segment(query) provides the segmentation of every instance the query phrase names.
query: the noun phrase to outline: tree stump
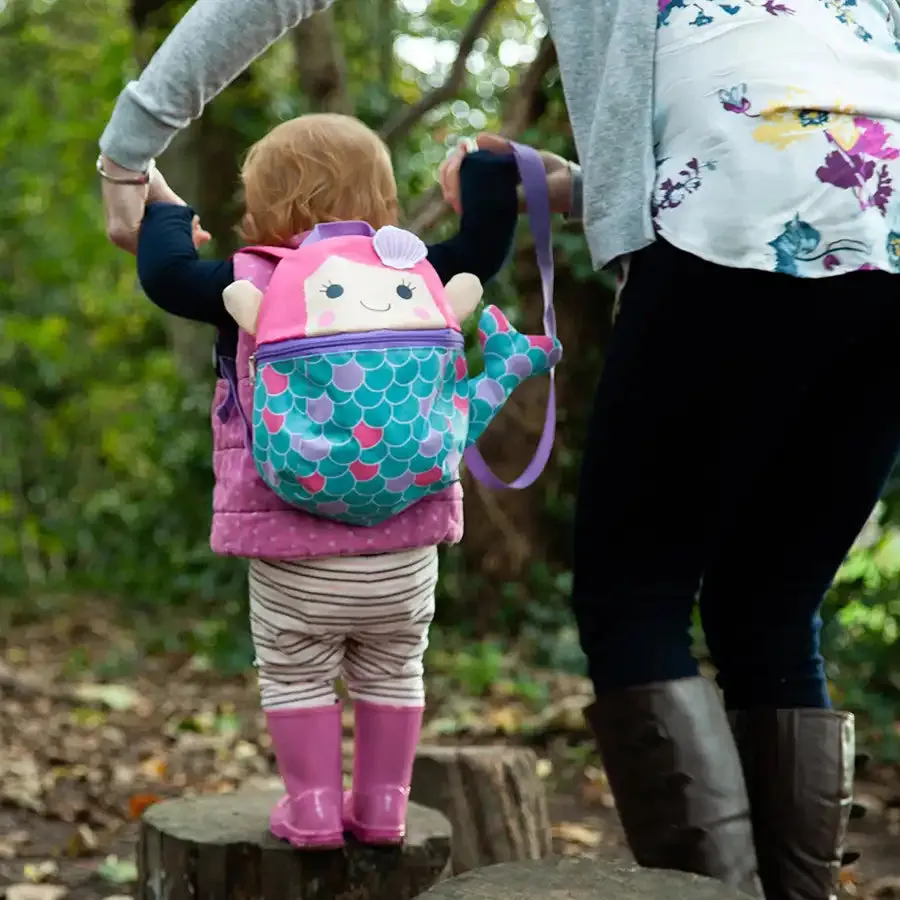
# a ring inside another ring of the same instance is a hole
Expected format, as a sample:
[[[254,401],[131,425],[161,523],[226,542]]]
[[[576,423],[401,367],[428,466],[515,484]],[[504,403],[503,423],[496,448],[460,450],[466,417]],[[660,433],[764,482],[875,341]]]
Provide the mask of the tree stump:
[[[143,816],[138,851],[139,878],[136,893],[137,900],[411,900],[450,874],[451,829],[441,813],[412,804],[409,808],[406,843],[400,847],[371,847],[360,844],[348,835],[345,849],[302,852],[268,834],[268,814],[282,791],[248,791],[165,801],[149,808]]]
[[[622,862],[552,858],[547,860],[499,864],[455,877],[425,892],[419,900],[668,900],[747,900],[747,895],[713,880],[685,873],[641,868]]]
[[[457,874],[496,863],[543,858],[552,852],[552,840],[545,788],[537,773],[537,755],[530,749],[505,746],[477,746],[463,747],[423,746],[417,751],[410,796],[416,802],[441,812],[449,819],[453,830],[452,871]]]

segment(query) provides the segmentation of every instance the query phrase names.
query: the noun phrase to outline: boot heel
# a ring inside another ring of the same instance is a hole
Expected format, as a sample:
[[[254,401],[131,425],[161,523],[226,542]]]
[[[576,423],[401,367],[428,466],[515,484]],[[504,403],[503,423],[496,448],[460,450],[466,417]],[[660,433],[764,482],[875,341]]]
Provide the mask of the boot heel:
[[[738,710],[729,714],[741,754],[751,802],[761,880],[769,900],[834,900],[839,895],[840,869],[859,857],[843,847],[853,808],[852,789],[854,769],[854,717],[848,713],[813,708],[807,709]]]
[[[383,809],[371,809],[371,803],[366,803],[369,798],[347,791],[344,795],[344,827],[361,843],[378,846],[394,846],[402,843],[405,837],[405,823],[408,806],[408,794],[397,797],[392,809],[394,822],[392,826],[386,825],[387,817]],[[365,823],[380,822],[377,827]]]
[[[344,826],[362,843],[394,845],[403,842],[412,770],[424,710],[420,707],[392,707],[358,701],[355,705],[355,744],[353,786],[344,798]]]
[[[287,792],[273,808],[270,817],[270,830],[273,835],[300,849],[331,849],[343,846],[342,797],[342,729],[340,704],[333,704],[326,707],[290,710],[275,710],[267,713],[267,721],[280,773]]]

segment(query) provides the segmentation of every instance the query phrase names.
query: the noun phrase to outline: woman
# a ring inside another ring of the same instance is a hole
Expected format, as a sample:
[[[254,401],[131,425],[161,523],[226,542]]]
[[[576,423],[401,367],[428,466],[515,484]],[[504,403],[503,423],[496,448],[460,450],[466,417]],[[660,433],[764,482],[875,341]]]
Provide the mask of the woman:
[[[754,892],[754,850],[767,900],[820,900],[835,896],[852,791],[853,718],[831,709],[819,643],[821,599],[876,501],[900,449],[899,361],[894,349],[900,313],[891,279],[900,269],[900,94],[900,9],[894,0],[737,0],[733,3],[664,1],[614,33],[596,68],[560,53],[560,63],[585,172],[585,212],[595,263],[621,262],[620,311],[604,367],[585,453],[576,526],[573,602],[597,700],[588,712],[629,842],[641,864],[705,872]],[[697,598],[728,716],[690,654],[690,624]],[[578,119],[584,93],[608,101],[630,97],[638,112],[619,107],[613,129],[605,111]],[[551,5],[551,34],[575,40],[571,25]],[[616,141],[643,133],[642,153],[622,153]],[[629,55],[631,71],[616,75],[614,47]],[[572,91],[587,69],[597,75],[586,91]],[[857,422],[841,428],[839,416],[851,407]],[[596,25],[615,4],[597,3]]]
[[[900,322],[889,279],[900,256],[900,216],[893,192],[900,125],[897,8],[894,0],[656,0],[545,0],[583,174],[583,221],[596,267],[619,264],[624,277],[618,321],[606,359],[585,454],[577,520],[573,602],[598,702],[588,711],[630,845],[640,864],[706,873],[754,892],[757,871],[768,900],[826,900],[834,895],[850,803],[853,751],[853,716],[830,709],[818,640],[821,598],[881,489],[900,446],[900,418],[895,390],[900,364],[891,344]],[[177,129],[287,27],[321,4],[265,0],[219,0],[195,4],[137,82],[126,88],[102,141],[101,169],[117,162],[134,182]],[[140,186],[109,183],[106,192],[107,223],[114,240],[128,245],[140,220]],[[726,706],[698,671],[690,652],[691,609],[697,595]],[[548,179],[569,182],[569,169],[548,157]],[[835,425],[850,400],[859,423]],[[443,174],[447,196],[454,197],[453,165]],[[557,209],[567,207],[568,191],[561,190]]]

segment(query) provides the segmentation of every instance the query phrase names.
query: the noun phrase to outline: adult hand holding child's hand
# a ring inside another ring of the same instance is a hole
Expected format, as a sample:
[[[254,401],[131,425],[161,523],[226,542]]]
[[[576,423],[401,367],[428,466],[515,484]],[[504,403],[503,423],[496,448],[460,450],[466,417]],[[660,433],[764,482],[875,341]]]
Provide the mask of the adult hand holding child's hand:
[[[490,133],[478,134],[474,149],[469,141],[461,141],[457,149],[442,164],[439,170],[439,181],[444,199],[458,214],[461,212],[459,171],[463,160],[471,149],[483,150],[499,154],[509,154],[512,149],[509,141],[502,136]],[[570,165],[563,157],[548,151],[539,151],[545,168],[552,212],[566,214],[571,211],[572,191],[572,173]]]
[[[171,189],[160,171],[154,167],[151,173],[149,182],[145,184],[131,183],[112,180],[140,178],[141,173],[125,169],[103,155],[100,162],[101,169],[109,178],[104,178],[102,188],[108,238],[117,246],[131,253],[136,253],[138,236],[146,205],[159,202],[186,206],[185,201]],[[194,219],[194,242],[197,247],[211,239],[210,235],[199,226],[199,218]]]
[[[102,191],[107,234],[113,244],[133,254],[136,254],[138,234],[148,196],[149,184],[123,183],[103,178]],[[100,157],[100,165],[104,173],[114,179],[138,178],[142,174],[123,168],[104,155]]]
[[[188,205],[169,185],[160,171],[156,168],[152,175],[147,199],[147,203],[166,203],[183,206]],[[192,222],[192,237],[195,248],[199,249],[199,247],[211,240],[211,234],[201,227],[199,215],[194,215]]]
[[[176,194],[169,185],[159,169],[154,169],[150,179],[149,188],[147,196],[147,203],[168,203],[176,205],[186,206],[187,204],[180,196]]]

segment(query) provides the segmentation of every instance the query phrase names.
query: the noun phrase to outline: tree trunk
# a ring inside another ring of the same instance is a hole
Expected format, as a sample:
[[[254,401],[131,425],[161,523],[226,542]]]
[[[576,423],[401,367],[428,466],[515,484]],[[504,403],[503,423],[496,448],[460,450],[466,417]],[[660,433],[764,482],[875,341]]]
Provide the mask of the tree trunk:
[[[137,900],[344,900],[411,900],[447,876],[451,845],[450,825],[440,813],[413,804],[409,807],[407,840],[401,847],[368,847],[349,839],[345,850],[302,852],[268,834],[268,815],[282,791],[247,791],[165,801],[149,808],[142,819],[138,851],[138,877]]]
[[[539,859],[551,853],[551,834],[545,788],[537,773],[537,757],[531,749],[502,746],[476,746],[472,747],[420,747],[416,756],[410,797],[416,802],[438,810],[448,817],[453,829],[453,850],[452,869],[455,874],[499,862]]]
[[[348,92],[345,63],[339,38],[336,29],[332,11],[328,9],[308,18],[295,27],[292,33],[295,62],[299,86],[306,98],[311,112],[331,112],[351,114],[354,108]]]
[[[717,881],[685,873],[640,868],[620,862],[554,858],[540,861],[501,864],[470,872],[445,882],[424,893],[419,900],[550,900],[684,900],[747,900],[746,895]]]

